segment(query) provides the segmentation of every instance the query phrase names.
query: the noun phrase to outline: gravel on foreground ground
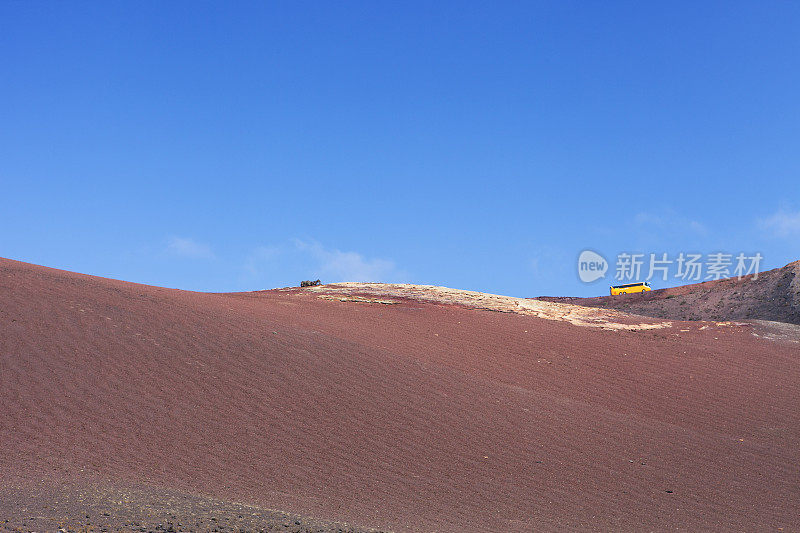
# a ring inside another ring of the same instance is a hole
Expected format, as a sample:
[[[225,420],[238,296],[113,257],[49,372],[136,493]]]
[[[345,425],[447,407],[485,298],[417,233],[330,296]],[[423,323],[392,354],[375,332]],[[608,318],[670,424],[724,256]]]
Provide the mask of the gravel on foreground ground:
[[[0,531],[7,532],[179,532],[276,532],[299,533],[377,533],[382,530],[358,527],[345,523],[314,519],[262,508],[257,506],[222,501],[204,496],[143,486],[120,488],[96,485],[80,487],[73,485],[57,486],[25,483],[0,487]]]

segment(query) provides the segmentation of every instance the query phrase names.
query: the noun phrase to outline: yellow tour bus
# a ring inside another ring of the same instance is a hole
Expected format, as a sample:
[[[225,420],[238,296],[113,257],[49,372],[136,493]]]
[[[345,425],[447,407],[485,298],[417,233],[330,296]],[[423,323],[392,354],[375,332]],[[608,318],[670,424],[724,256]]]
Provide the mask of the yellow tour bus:
[[[643,292],[652,290],[648,282],[641,282],[637,283],[633,283],[615,286],[610,286],[610,294],[615,295],[631,293]]]

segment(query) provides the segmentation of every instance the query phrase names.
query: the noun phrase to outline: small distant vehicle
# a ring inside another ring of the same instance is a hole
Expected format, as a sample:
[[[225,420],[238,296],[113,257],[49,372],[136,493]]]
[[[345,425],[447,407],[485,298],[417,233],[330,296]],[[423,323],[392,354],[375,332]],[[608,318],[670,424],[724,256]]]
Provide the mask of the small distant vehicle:
[[[648,282],[641,282],[637,283],[633,283],[615,286],[610,286],[610,294],[615,295],[633,293],[644,292],[652,290]]]

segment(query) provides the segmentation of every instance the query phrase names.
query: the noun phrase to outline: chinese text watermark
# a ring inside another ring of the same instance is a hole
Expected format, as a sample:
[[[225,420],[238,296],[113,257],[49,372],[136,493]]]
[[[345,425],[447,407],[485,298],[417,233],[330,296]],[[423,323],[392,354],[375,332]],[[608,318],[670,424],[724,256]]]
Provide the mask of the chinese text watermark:
[[[763,257],[759,252],[749,255],[742,253],[737,254],[718,252],[707,254],[681,252],[670,257],[667,253],[630,253],[624,252],[617,255],[614,272],[614,278],[619,281],[648,281],[654,279],[666,281],[671,277],[678,280],[695,282],[733,277],[740,278],[752,274],[754,279],[758,278],[759,267]],[[609,264],[603,256],[591,250],[584,250],[578,257],[578,274],[582,282],[589,283],[604,277],[609,268]]]

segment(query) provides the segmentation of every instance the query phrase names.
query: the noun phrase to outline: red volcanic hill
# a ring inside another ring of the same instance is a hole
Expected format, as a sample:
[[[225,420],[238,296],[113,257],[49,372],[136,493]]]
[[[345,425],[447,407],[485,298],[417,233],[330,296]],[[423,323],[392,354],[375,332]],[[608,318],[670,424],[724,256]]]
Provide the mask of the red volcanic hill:
[[[800,335],[794,326],[776,327],[765,323],[659,320],[599,309],[419,286],[351,284],[233,294],[198,293],[143,286],[0,259],[0,528],[50,530],[98,526],[124,530],[213,529],[304,531],[377,529],[399,531],[659,530],[788,530],[800,527],[800,409]]]
[[[620,310],[629,313],[660,318],[671,318],[679,320],[767,320],[800,325],[800,261],[796,261],[783,267],[740,278],[729,278],[640,293],[590,298],[542,297],[541,300]]]

